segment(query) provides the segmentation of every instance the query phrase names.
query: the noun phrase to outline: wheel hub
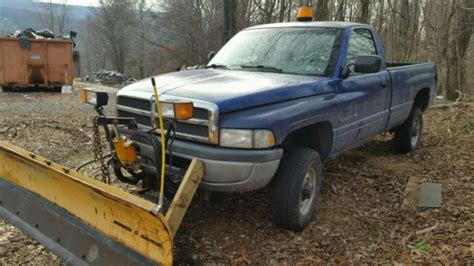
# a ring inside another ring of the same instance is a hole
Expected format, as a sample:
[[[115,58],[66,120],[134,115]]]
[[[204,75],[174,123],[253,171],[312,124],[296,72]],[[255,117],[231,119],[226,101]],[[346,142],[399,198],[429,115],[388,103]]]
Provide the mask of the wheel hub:
[[[305,182],[303,186],[302,197],[303,200],[309,199],[311,196],[314,188],[313,187],[313,186],[309,180],[310,179],[305,179]]]
[[[412,147],[416,146],[416,145],[418,141],[420,136],[421,124],[419,119],[418,117],[414,119],[412,128],[411,133],[411,143]]]
[[[317,178],[315,170],[311,167],[309,167],[304,180],[301,192],[300,205],[300,213],[304,215],[308,213],[310,210],[313,204],[313,202],[315,195],[316,182]]]

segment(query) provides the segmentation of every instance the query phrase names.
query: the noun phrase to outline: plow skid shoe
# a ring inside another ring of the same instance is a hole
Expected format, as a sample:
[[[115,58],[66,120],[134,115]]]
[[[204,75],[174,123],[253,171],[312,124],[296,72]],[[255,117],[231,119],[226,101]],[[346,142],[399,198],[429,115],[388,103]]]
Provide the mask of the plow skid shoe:
[[[164,216],[160,214],[155,215],[151,211],[156,207],[154,203],[88,177],[4,142],[0,142],[0,216],[54,252],[69,264],[76,265],[143,265],[164,264],[168,265],[172,263],[172,234]]]

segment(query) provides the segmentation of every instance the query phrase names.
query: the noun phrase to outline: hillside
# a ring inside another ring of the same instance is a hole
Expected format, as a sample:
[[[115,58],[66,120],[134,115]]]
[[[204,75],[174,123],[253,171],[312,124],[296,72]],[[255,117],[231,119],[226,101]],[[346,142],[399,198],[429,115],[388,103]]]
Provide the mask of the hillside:
[[[33,28],[38,29],[43,28],[47,28],[47,25],[43,25],[40,20],[41,14],[46,4],[29,0],[0,0],[0,35],[5,35],[13,32],[18,29]],[[81,21],[87,17],[91,10],[91,7],[68,5],[68,24],[71,29],[79,28]],[[59,4],[54,6],[60,6]]]

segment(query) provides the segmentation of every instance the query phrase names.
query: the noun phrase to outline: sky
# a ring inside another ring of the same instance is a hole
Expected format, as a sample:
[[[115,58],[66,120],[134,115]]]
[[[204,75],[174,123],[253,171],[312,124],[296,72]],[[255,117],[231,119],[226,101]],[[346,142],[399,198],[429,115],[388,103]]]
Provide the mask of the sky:
[[[51,0],[51,2],[60,4],[64,4],[66,1],[66,4],[72,5],[87,6],[98,6],[99,4],[99,0]],[[22,3],[34,1],[35,2],[49,2],[49,0],[0,0],[0,4],[5,4],[14,6],[14,5],[19,3],[20,2],[24,2]]]
[[[51,0],[51,2],[60,4],[64,4],[65,2],[70,5],[76,5],[87,6],[91,6],[98,5],[99,1],[100,0]],[[42,2],[49,2],[49,0],[35,0],[33,1]]]

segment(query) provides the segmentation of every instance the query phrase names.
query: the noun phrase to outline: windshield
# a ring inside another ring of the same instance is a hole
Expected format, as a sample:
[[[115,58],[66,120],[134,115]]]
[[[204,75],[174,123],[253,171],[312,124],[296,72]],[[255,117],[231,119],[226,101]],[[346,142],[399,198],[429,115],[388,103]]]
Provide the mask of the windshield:
[[[249,71],[262,71],[308,75],[325,75],[328,68],[331,64],[331,59],[334,52],[337,48],[337,38],[342,30],[334,28],[270,28],[266,29],[245,30],[239,33],[226,44],[215,56],[208,64],[207,67],[235,69],[239,69]]]

